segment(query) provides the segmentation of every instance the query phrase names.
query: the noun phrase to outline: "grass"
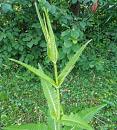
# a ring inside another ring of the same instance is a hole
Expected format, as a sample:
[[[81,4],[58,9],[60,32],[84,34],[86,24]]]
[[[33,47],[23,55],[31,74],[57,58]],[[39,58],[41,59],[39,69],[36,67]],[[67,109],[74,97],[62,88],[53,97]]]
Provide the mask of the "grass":
[[[63,108],[68,114],[71,111],[76,112],[84,108],[88,105],[89,106],[95,106],[102,103],[108,103],[107,107],[98,114],[92,123],[98,129],[108,130],[113,130],[117,128],[116,126],[117,112],[117,94],[116,71],[111,68],[110,69],[109,71],[101,72],[101,71],[97,73],[96,70],[81,71],[79,68],[75,68],[68,78],[66,80],[68,81],[67,84],[64,84],[61,90],[61,95],[63,98],[62,102]],[[1,91],[0,95],[1,99],[1,126],[4,126],[16,123],[19,124],[27,122],[32,122],[45,121],[47,113],[46,101],[45,101],[41,87],[38,79],[28,72],[23,71],[20,67],[16,73],[17,68],[12,70],[8,68],[7,68],[1,73],[0,78],[0,87]]]

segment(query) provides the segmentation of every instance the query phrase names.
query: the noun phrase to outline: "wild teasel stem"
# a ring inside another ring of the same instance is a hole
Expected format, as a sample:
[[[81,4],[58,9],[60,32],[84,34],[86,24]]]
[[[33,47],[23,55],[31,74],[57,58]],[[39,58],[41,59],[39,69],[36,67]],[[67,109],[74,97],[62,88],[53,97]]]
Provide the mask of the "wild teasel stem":
[[[56,63],[54,63],[54,67],[55,79],[57,87],[58,87],[58,76],[57,67]]]

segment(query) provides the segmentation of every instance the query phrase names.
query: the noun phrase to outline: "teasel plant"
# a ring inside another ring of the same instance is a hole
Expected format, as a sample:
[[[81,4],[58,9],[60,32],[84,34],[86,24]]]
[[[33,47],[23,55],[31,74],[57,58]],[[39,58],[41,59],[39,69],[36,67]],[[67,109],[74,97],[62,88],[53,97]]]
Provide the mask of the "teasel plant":
[[[49,11],[45,8],[41,9],[43,10],[41,14],[38,7],[39,2],[34,2],[35,8],[38,16],[42,31],[44,35],[47,45],[47,54],[49,58],[53,65],[53,72],[54,70],[53,78],[52,78],[45,73],[45,69],[44,71],[39,63],[38,68],[38,69],[30,65],[24,63],[20,61],[13,59],[8,59],[24,67],[34,74],[38,77],[40,78],[41,85],[46,99],[47,101],[49,114],[47,122],[43,123],[38,123],[32,124],[34,123],[21,125],[16,125],[5,127],[4,130],[94,130],[94,128],[89,124],[90,122],[93,118],[100,110],[106,106],[106,104],[101,105],[89,108],[85,108],[85,109],[76,113],[71,112],[71,114],[65,114],[62,108],[61,102],[60,91],[61,87],[62,89],[62,83],[63,83],[65,79],[72,70],[74,68],[75,64],[79,59],[82,53],[86,47],[92,40],[87,41],[73,56],[68,62],[60,73],[57,69],[58,68],[57,63],[58,57],[59,57],[57,48],[56,43],[55,37],[51,24],[49,16]]]

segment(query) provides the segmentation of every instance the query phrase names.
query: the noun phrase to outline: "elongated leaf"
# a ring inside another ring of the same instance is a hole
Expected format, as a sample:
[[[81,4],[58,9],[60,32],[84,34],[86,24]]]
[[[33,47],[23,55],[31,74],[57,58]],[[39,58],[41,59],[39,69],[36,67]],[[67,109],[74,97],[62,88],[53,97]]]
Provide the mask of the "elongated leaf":
[[[58,53],[55,41],[55,38],[51,24],[48,12],[46,9],[44,10],[47,24],[48,28],[49,36],[47,50],[48,48],[48,55],[53,62],[56,63],[58,58]]]
[[[91,42],[91,40],[89,40],[86,44],[81,47],[71,59],[66,65],[64,69],[63,69],[61,73],[58,77],[59,82],[59,86],[62,84],[65,78],[71,71],[74,67],[75,64],[78,60],[84,49],[85,49],[89,42]]]
[[[61,119],[61,123],[65,124],[63,125],[74,127],[72,126],[76,127],[88,130],[93,130],[93,129],[86,121],[81,118],[76,114],[72,114],[70,115],[63,115]]]
[[[58,53],[55,41],[55,38],[51,24],[49,16],[48,11],[44,8],[43,18],[42,18],[37,5],[37,2],[35,2],[36,11],[39,19],[42,30],[45,37],[45,39],[47,43],[47,52],[48,56],[53,63],[56,63],[58,58]]]
[[[47,81],[54,86],[56,86],[56,85],[53,79],[52,79],[39,69],[35,68],[20,61],[13,59],[9,59],[12,61],[16,62],[16,63],[21,65],[26,68],[33,73],[39,77],[45,80],[46,81]]]
[[[28,124],[22,125],[18,125],[10,126],[3,129],[5,130],[48,130],[48,126],[47,128],[46,124],[39,123],[37,124]]]
[[[47,101],[50,113],[50,115],[51,115],[53,119],[58,119],[60,114],[60,103],[57,93],[56,89],[54,87],[53,88],[51,84],[43,79],[41,79],[41,86],[42,84],[44,94]],[[40,65],[39,66],[39,67],[41,71],[42,73],[43,71]]]
[[[58,96],[57,98],[57,93],[55,89],[56,88],[53,88],[51,84],[46,81],[42,79],[41,80],[41,84],[43,88],[44,94],[46,98],[48,105],[51,116],[55,119],[57,119],[59,114],[60,109],[59,106],[60,106]]]
[[[106,104],[102,105],[100,105],[95,107],[87,108],[86,109],[79,112],[78,115],[79,116],[83,119],[88,122],[91,121],[91,120],[100,110],[106,106]]]

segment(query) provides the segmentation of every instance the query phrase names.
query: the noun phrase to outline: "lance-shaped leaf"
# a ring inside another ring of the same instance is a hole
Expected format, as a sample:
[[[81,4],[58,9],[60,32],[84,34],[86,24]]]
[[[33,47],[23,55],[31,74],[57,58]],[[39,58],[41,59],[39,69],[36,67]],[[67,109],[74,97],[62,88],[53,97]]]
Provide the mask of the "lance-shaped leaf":
[[[47,81],[51,84],[56,87],[56,85],[53,79],[52,79],[39,69],[35,68],[20,61],[13,59],[9,59],[12,61],[16,62],[16,63],[21,65],[26,68],[33,73],[39,77],[45,80],[46,81]]]
[[[88,130],[93,130],[93,129],[86,121],[81,118],[76,114],[72,114],[68,115],[63,115],[60,122],[65,125],[67,126],[76,127]]]
[[[31,124],[17,125],[15,125],[4,128],[4,130],[48,130],[48,126],[47,128],[46,124],[42,123],[39,123],[35,124],[31,123]]]
[[[79,112],[78,111],[78,116],[79,116],[83,119],[88,122],[92,120],[92,119],[100,110],[106,106],[106,104],[102,105],[100,105],[95,107],[87,108],[86,108],[83,110]]]
[[[54,87],[53,88],[51,84],[46,81],[42,79],[41,80],[41,84],[43,88],[43,91],[47,101],[50,113],[50,115],[51,115],[53,119],[58,119],[60,114],[60,103],[59,99],[57,95],[56,89]]]
[[[70,60],[66,65],[65,67],[62,71],[60,75],[58,76],[59,86],[62,84],[65,78],[71,71],[74,67],[75,64],[78,60],[84,49],[85,49],[89,42],[91,42],[91,40],[89,40],[86,44],[82,46]]]
[[[40,22],[41,27],[45,37],[45,39],[47,43],[47,50],[48,56],[53,63],[56,63],[58,58],[58,53],[55,41],[55,38],[51,24],[49,16],[48,11],[44,8],[43,18],[42,18],[40,13],[38,9],[37,3],[35,2],[36,11]]]
[[[49,107],[50,115],[51,115],[53,119],[59,119],[60,117],[59,118],[60,114],[60,102],[56,89],[54,87],[53,88],[51,84],[46,81],[42,79],[41,80],[41,86],[42,84],[44,94],[47,101],[48,107]],[[41,68],[40,64],[38,64],[41,71],[43,72],[42,68]]]

